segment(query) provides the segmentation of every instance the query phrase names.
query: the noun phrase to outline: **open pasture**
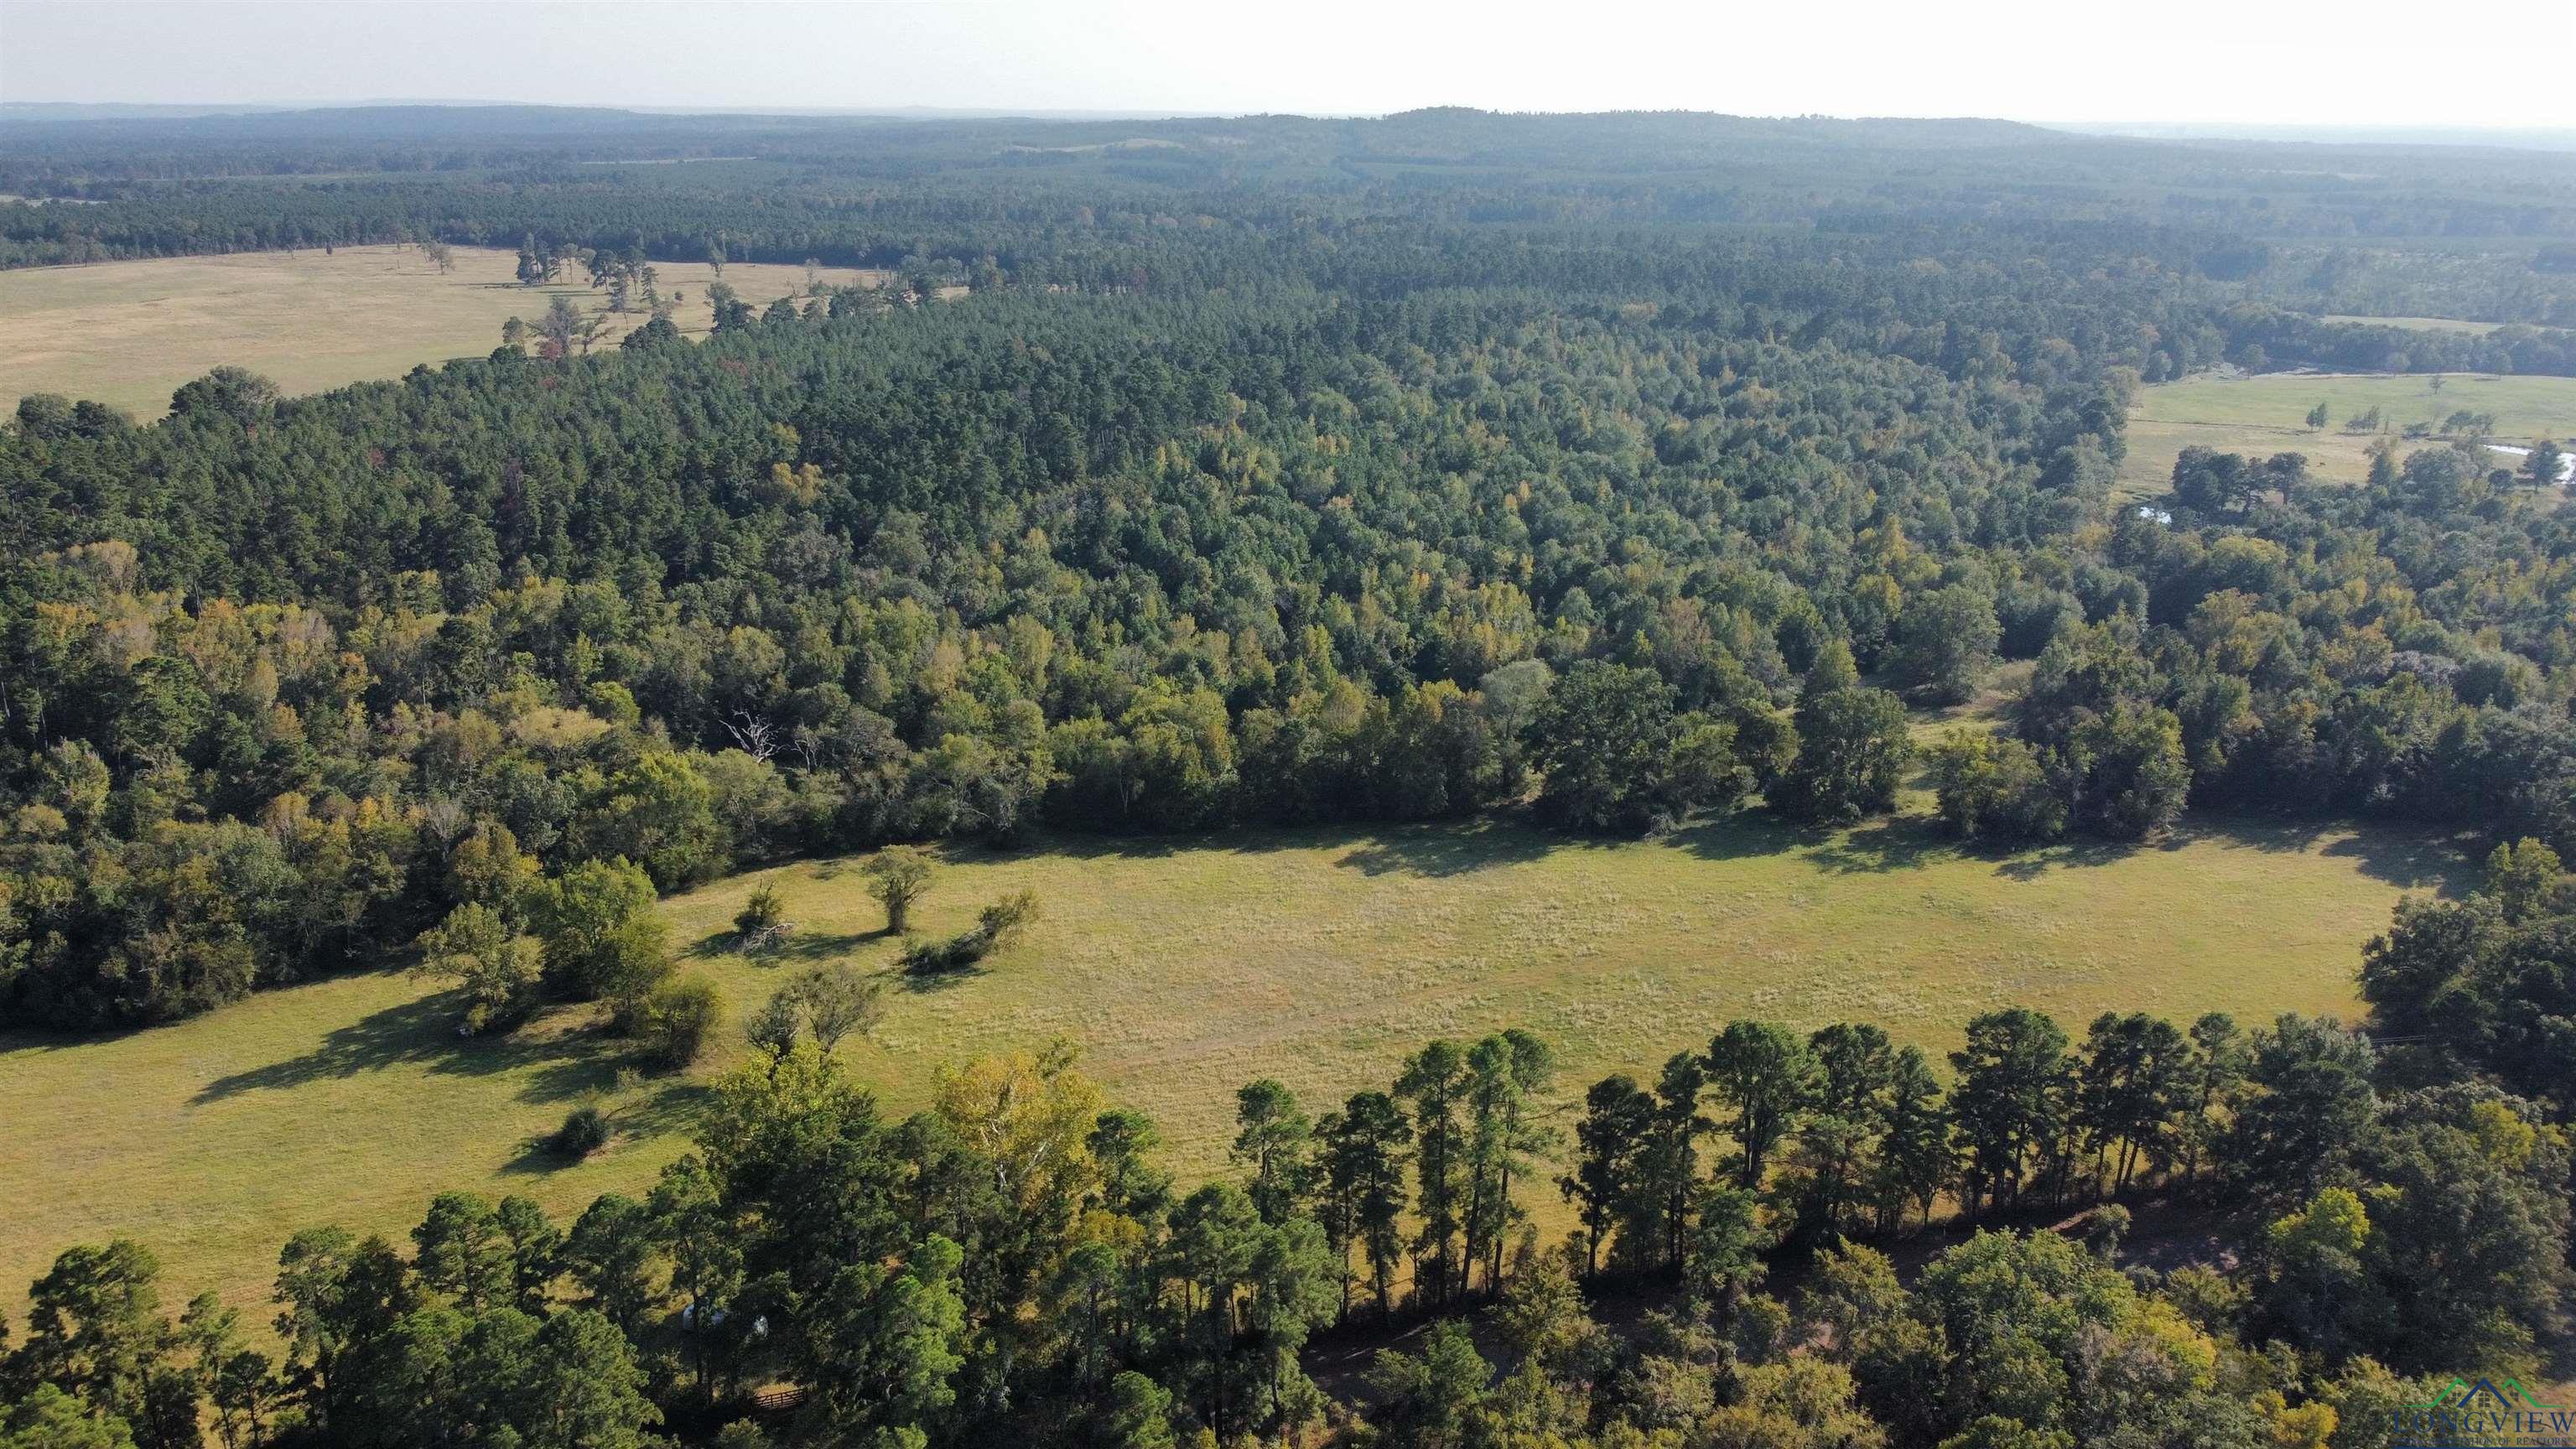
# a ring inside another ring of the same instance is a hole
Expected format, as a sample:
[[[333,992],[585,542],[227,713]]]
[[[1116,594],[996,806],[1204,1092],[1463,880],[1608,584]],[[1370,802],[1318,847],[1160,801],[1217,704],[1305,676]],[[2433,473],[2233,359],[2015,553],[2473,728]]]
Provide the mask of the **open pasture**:
[[[897,1112],[924,1104],[934,1066],[1070,1037],[1112,1095],[1154,1114],[1185,1174],[1223,1167],[1235,1085],[1276,1074],[1318,1108],[1389,1077],[1400,1057],[1429,1038],[1525,1024],[1560,1047],[1562,1101],[1608,1070],[1648,1071],[1732,1017],[1871,1020],[1939,1052],[1973,1012],[2016,1001],[2053,1011],[2074,1030],[2102,1009],[2147,1009],[2179,1018],[2222,1007],[2254,1022],[2286,1010],[2354,1015],[2357,951],[2404,892],[2458,888],[2464,866],[2445,840],[2405,832],[2199,824],[2145,849],[2073,845],[2002,857],[1956,849],[1917,814],[1834,833],[1796,832],[1757,812],[1660,841],[1590,845],[1495,821],[1378,831],[1306,830],[1170,841],[1043,840],[1020,852],[951,852],[916,917],[924,933],[953,932],[1007,891],[1033,889],[1045,912],[1023,942],[977,971],[924,989],[894,979],[875,1035],[841,1049]],[[11,1302],[62,1246],[127,1233],[163,1255],[174,1294],[212,1286],[242,1305],[262,1303],[277,1249],[294,1229],[325,1221],[399,1233],[441,1188],[528,1194],[563,1215],[604,1190],[638,1188],[683,1148],[703,1082],[748,1050],[730,1026],[715,1057],[686,1079],[620,1077],[618,1044],[596,1034],[586,1010],[561,1010],[505,1039],[459,1039],[452,998],[390,971],[272,992],[174,1026],[104,1039],[0,1038],[0,1084],[14,1127],[0,1138],[0,1302]],[[886,970],[897,953],[854,860],[802,862],[727,880],[664,904],[684,969],[706,972],[741,1018],[804,964],[842,958]],[[761,885],[779,890],[798,928],[785,952],[753,962],[733,952],[731,915]],[[530,1144],[579,1101],[609,1105],[621,1134],[609,1151],[573,1166]]]
[[[533,323],[560,293],[593,313],[606,308],[606,293],[587,288],[576,267],[568,284],[527,287],[515,281],[516,253],[503,249],[455,247],[445,274],[418,248],[391,245],[110,262],[0,272],[0,408],[37,391],[108,402],[148,420],[164,413],[175,388],[219,365],[239,365],[274,378],[289,395],[320,391],[359,381],[399,377],[416,365],[487,354],[501,342],[501,327],[514,314]],[[705,289],[716,275],[705,263],[655,263],[661,291],[686,296],[673,321],[691,336],[705,333],[713,320]],[[804,291],[809,277],[802,266],[737,263],[726,267],[723,279],[754,304]],[[639,310],[610,318],[602,341],[618,340],[650,318]],[[818,275],[833,284],[879,283],[883,274],[826,267]]]
[[[2174,463],[2184,447],[2198,446],[2259,456],[2294,450],[2307,456],[2316,475],[2332,482],[2360,482],[2368,471],[2368,450],[2378,434],[2346,432],[2346,421],[2372,407],[2380,407],[2387,432],[2394,437],[2419,421],[2437,427],[2455,410],[2494,414],[2493,441],[2524,446],[2541,437],[2576,438],[2576,378],[2474,374],[2335,374],[2277,373],[2246,377],[2200,377],[2146,387],[2130,417],[2127,456],[2119,473],[2119,491],[2126,497],[2149,496],[2169,487]],[[2331,420],[2323,430],[2309,430],[2303,418],[2319,402],[2327,404]],[[2399,436],[2400,449],[2439,445],[2437,441],[2411,441]],[[2511,466],[2514,460],[2499,455],[2498,466]]]

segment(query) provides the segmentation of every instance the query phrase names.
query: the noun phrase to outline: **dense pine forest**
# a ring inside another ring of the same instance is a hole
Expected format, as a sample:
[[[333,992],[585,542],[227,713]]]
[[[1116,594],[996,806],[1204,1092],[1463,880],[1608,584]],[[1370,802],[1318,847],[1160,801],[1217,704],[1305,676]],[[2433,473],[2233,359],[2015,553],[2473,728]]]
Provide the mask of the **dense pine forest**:
[[[128,1241],[67,1252],[0,1358],[0,1445],[632,1445],[1341,1443],[1438,1446],[2379,1446],[2453,1374],[2540,1383],[2565,1363],[2576,992],[2576,523],[2546,453],[2519,464],[2473,436],[2381,441],[2363,477],[2195,447],[2153,499],[2113,496],[2137,389],[2212,368],[2576,373],[2576,157],[2104,140],[1997,124],[1417,112],[1376,121],[884,122],[528,110],[1,124],[0,264],[390,242],[519,247],[525,272],[642,280],[656,259],[869,265],[892,283],[723,299],[702,343],[641,307],[613,353],[554,330],[397,380],[297,398],[239,367],[187,384],[152,425],[78,398],[26,397],[0,436],[0,1023],[55,1033],[148,1028],[322,974],[414,962],[465,984],[471,1030],[508,1031],[546,1000],[590,1000],[677,1063],[708,1018],[651,918],[656,895],[790,856],[923,843],[1523,812],[1569,835],[1642,835],[1741,809],[1826,827],[1886,814],[1920,765],[1948,829],[1977,842],[2149,842],[2191,812],[2434,822],[2494,850],[2481,894],[2404,910],[2359,964],[2369,1026],[2105,1017],[2081,1037],[2028,1010],[1979,1015],[1946,1064],[1893,1048],[1876,1026],[1727,1025],[1652,1081],[1603,1080],[1573,1122],[1534,1113],[1552,1054],[1526,1032],[1427,1045],[1395,1082],[1313,1115],[1273,1082],[1244,1086],[1236,1179],[1185,1185],[1155,1165],[1153,1124],[1104,1100],[1067,1053],[960,1065],[929,1113],[891,1121],[832,1059],[819,1001],[787,1002],[660,1184],[556,1225],[527,1202],[440,1197],[407,1247],[319,1226],[283,1246],[273,1345],[211,1298],[165,1314],[148,1250]],[[2126,1201],[2216,1223],[2226,1264],[2120,1265]],[[1906,709],[1975,700],[2009,679],[2005,729],[1917,743]],[[1349,1381],[1318,1387],[1309,1340],[1427,1324]],[[1614,1334],[1586,1315],[1587,1289],[1644,1284],[1659,1306]],[[1542,1194],[1578,1212],[1570,1244],[1523,1231]],[[2325,315],[2467,317],[2491,329],[2432,332]],[[1934,1214],[1995,1230],[1917,1252]]]

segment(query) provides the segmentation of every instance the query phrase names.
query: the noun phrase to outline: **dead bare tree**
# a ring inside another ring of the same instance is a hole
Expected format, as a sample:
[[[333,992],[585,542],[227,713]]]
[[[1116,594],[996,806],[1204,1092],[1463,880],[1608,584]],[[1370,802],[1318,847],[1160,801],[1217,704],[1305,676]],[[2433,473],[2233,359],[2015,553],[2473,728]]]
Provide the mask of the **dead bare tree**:
[[[774,726],[767,720],[738,708],[734,713],[737,718],[721,721],[740,750],[757,760],[766,762],[776,754],[779,747]]]

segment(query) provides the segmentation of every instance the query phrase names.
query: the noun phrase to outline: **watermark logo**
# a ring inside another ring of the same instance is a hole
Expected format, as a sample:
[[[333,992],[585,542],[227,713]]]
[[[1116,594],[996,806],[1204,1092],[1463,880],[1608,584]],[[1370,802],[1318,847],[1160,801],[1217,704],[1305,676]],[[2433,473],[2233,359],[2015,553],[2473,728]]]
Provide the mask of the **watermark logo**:
[[[2454,1377],[2426,1403],[2401,1406],[2394,1410],[2395,1449],[2576,1449],[2576,1406],[2541,1402],[2515,1378],[2470,1380]]]

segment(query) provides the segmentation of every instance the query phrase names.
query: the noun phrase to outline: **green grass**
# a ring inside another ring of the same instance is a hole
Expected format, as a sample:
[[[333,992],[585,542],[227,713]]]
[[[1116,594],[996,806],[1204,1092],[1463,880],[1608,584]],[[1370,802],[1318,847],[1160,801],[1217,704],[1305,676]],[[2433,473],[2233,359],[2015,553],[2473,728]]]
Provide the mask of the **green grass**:
[[[453,248],[454,271],[442,275],[424,254],[405,246],[366,247],[141,260],[10,271],[0,275],[0,408],[30,392],[50,392],[113,403],[147,419],[162,415],[175,388],[220,364],[240,365],[271,376],[290,394],[305,394],[358,381],[398,377],[415,365],[489,354],[512,314],[534,322],[559,293],[594,311],[605,309],[606,294],[575,285],[528,288],[514,282],[515,252],[484,248]],[[714,273],[704,264],[657,264],[661,291],[687,294],[675,323],[694,336],[712,324],[705,290]],[[761,304],[804,288],[807,274],[797,266],[734,264],[724,277],[747,300]],[[640,312],[610,318],[606,338],[619,339],[648,319]],[[881,279],[879,274],[829,267],[822,274],[836,284]]]
[[[2437,425],[2456,409],[2495,414],[2494,442],[2527,445],[2538,437],[2576,438],[2576,378],[2471,374],[2266,374],[2252,377],[2202,377],[2146,387],[2130,417],[2127,455],[2118,478],[2122,496],[2147,496],[2169,488],[2173,464],[2184,447],[2197,446],[2262,456],[2289,450],[2306,454],[2316,475],[2330,481],[2359,482],[2366,474],[2372,436],[2344,432],[2346,420],[2376,405],[2392,434],[2417,421]],[[2305,414],[2319,402],[2327,402],[2332,420],[2326,429],[2312,432],[2304,425]],[[2436,445],[2401,440],[2401,448]],[[2518,461],[2498,454],[2499,467]]]
[[[2345,323],[2398,328],[2407,330],[2469,334],[2483,334],[2495,330],[2503,324],[2444,318],[2351,315],[2347,314],[2326,314],[2321,320],[2331,323]]]
[[[920,1104],[935,1064],[1071,1037],[1111,1094],[1160,1118],[1184,1172],[1222,1164],[1235,1085],[1276,1074],[1317,1105],[1388,1078],[1400,1057],[1428,1038],[1526,1024],[1562,1048],[1564,1097],[1610,1069],[1648,1070],[1732,1017],[1877,1020],[1905,1039],[1946,1050],[1973,1012],[2014,1001],[2049,1009],[2075,1028],[2101,1010],[2353,1013],[2356,954],[2402,892],[2459,885],[2461,862],[2443,840],[2403,832],[2204,825],[2140,850],[2071,845],[2002,858],[1957,850],[1916,814],[1827,835],[1793,832],[1758,812],[1654,843],[1582,844],[1498,822],[1379,831],[1308,830],[1146,843],[1059,838],[1015,854],[951,853],[918,915],[924,932],[953,931],[1006,891],[1034,889],[1046,913],[1025,940],[978,972],[923,991],[896,982],[881,1029],[842,1051],[899,1111]],[[62,1246],[127,1233],[161,1253],[176,1295],[213,1285],[242,1305],[261,1303],[279,1244],[296,1228],[327,1221],[399,1233],[444,1188],[527,1193],[563,1214],[604,1190],[637,1188],[679,1151],[705,1078],[744,1051],[730,1029],[722,1053],[688,1079],[618,1083],[616,1051],[577,1010],[556,1013],[506,1041],[459,1040],[453,1001],[400,974],[379,972],[277,991],[173,1027],[78,1043],[0,1037],[0,1087],[13,1127],[0,1141],[0,1304],[12,1301]],[[736,878],[665,903],[685,968],[707,972],[741,1014],[803,963],[844,957],[880,969],[895,955],[853,860],[801,863]],[[730,953],[730,916],[756,886],[777,888],[799,928],[785,957],[753,963]],[[602,1156],[568,1167],[526,1143],[594,1096],[612,1106],[622,1137]]]

